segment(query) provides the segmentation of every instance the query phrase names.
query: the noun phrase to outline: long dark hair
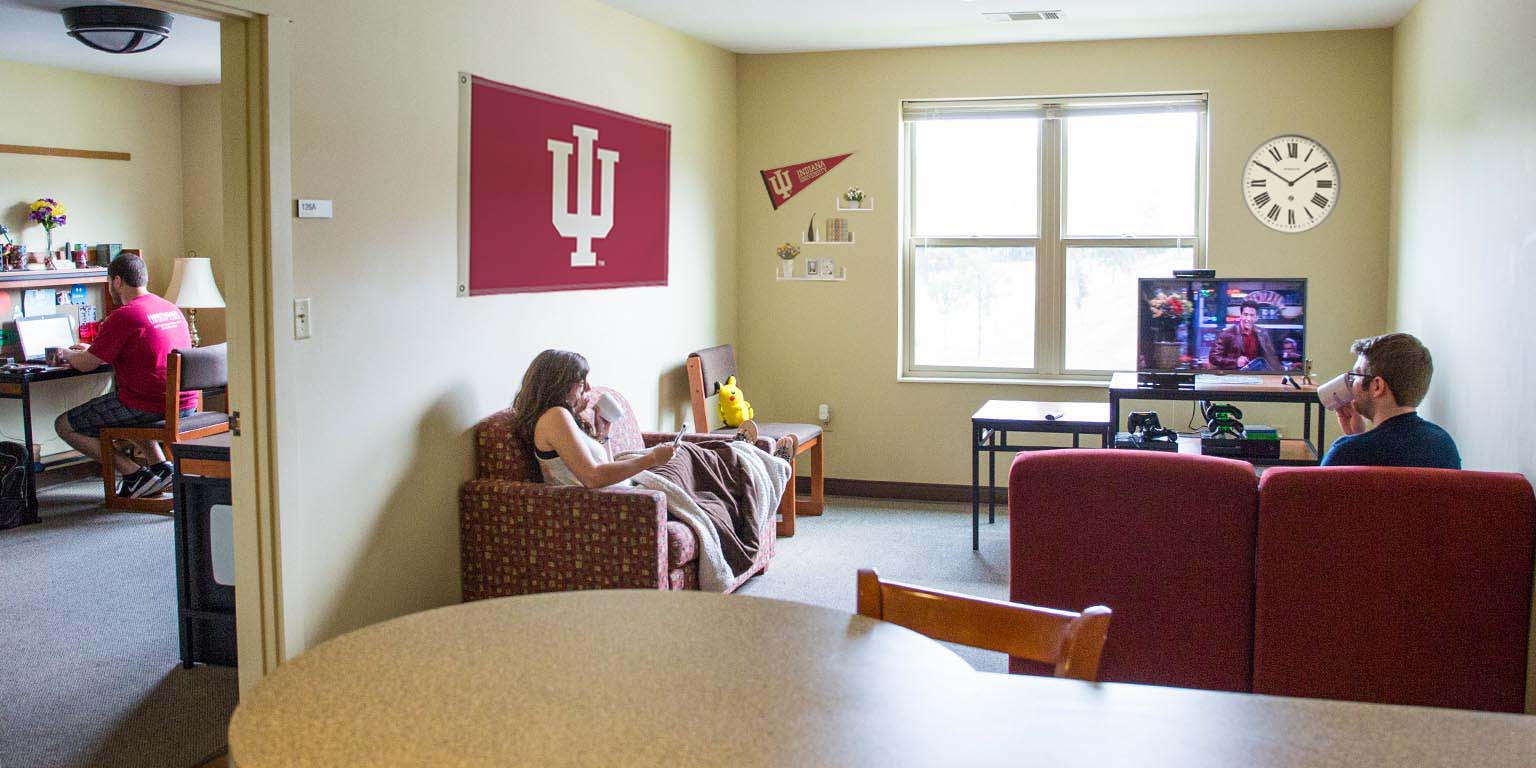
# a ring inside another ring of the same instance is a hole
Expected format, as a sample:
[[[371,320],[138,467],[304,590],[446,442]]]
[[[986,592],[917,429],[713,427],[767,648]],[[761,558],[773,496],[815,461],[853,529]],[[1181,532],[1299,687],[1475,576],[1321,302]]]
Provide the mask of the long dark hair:
[[[515,434],[531,445],[534,438],[534,428],[540,417],[550,408],[561,407],[571,410],[583,430],[590,432],[589,428],[566,400],[572,387],[585,380],[589,372],[588,362],[582,355],[570,351],[547,349],[537,355],[526,370],[520,388],[513,401]]]

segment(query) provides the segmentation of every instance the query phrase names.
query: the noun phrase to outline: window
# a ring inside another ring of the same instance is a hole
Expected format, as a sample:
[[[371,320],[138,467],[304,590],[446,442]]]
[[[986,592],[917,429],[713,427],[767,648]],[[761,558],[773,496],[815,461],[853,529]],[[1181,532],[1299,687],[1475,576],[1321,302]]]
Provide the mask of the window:
[[[1165,96],[1011,100],[911,101],[902,104],[906,148],[903,291],[903,375],[922,378],[1043,378],[1086,377],[1135,368],[1136,278],[1162,276],[1203,262],[1205,97],[1196,93]]]

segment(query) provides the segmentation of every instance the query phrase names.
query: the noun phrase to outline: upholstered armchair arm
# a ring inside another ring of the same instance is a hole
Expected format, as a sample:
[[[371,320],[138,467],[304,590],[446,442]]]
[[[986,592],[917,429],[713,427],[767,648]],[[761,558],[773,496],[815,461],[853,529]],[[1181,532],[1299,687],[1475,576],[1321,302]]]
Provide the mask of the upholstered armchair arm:
[[[730,440],[732,435],[716,433],[684,433],[683,440],[687,442],[699,442],[715,440]],[[662,442],[674,439],[676,433],[642,432],[641,437],[646,447],[652,447]],[[754,444],[765,451],[772,452],[774,445],[773,440],[760,436]]]
[[[461,489],[461,576],[464,601],[511,595],[587,589],[624,588],[660,588],[667,584],[666,505],[663,493],[635,488],[597,490],[495,479],[474,479]]]

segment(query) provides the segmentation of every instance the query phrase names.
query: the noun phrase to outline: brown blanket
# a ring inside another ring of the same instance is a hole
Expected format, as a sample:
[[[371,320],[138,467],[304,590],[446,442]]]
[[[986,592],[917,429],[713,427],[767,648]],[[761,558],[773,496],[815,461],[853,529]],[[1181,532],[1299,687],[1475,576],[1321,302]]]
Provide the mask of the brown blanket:
[[[751,567],[760,547],[760,532],[755,521],[760,518],[754,499],[758,497],[751,472],[726,441],[707,441],[700,443],[680,443],[673,459],[664,465],[653,468],[652,472],[676,484],[695,500],[717,530],[723,554],[733,574],[739,576]]]

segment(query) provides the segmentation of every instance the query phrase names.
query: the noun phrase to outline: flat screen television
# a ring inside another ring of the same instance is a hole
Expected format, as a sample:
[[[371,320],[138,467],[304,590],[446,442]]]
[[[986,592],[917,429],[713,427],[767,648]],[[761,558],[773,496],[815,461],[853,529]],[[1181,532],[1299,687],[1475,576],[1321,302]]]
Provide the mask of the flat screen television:
[[[1222,279],[1144,278],[1139,280],[1137,356],[1139,371],[1276,373],[1301,370],[1306,356],[1306,278],[1226,278]]]

